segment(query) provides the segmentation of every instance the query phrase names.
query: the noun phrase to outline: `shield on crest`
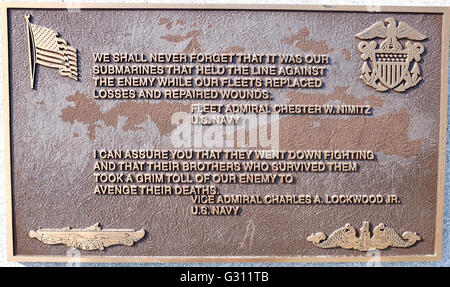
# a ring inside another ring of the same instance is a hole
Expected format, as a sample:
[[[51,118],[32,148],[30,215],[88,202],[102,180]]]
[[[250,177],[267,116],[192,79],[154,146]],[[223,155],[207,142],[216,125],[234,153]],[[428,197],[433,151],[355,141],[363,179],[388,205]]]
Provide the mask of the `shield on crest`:
[[[379,79],[381,83],[390,89],[392,89],[399,85],[402,82],[408,71],[409,66],[409,62],[407,57],[407,53],[388,53],[379,52],[375,53],[374,66]]]
[[[418,42],[427,39],[427,36],[419,32],[405,23],[396,21],[392,16],[383,21],[379,21],[363,31],[357,34],[355,37],[361,40],[371,40],[370,42],[362,41],[358,44],[358,48],[361,53],[361,58],[365,61],[362,66],[360,79],[367,85],[380,92],[391,90],[399,92],[404,92],[408,89],[417,85],[422,79],[420,69],[418,65],[421,60],[421,56],[424,51],[424,45]],[[404,47],[398,39],[407,39]],[[380,43],[376,42],[375,38],[380,38],[385,39]],[[410,66],[413,61],[413,65],[410,71]]]

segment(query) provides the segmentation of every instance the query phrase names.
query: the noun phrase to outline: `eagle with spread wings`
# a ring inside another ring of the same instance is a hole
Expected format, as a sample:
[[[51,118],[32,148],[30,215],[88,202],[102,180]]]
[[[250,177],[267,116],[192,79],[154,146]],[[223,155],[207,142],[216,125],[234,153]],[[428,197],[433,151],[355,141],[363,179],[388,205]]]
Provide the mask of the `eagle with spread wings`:
[[[382,50],[390,51],[397,50],[402,50],[402,46],[400,44],[396,39],[406,38],[411,40],[415,40],[420,41],[425,40],[427,37],[405,23],[403,22],[399,22],[397,27],[395,18],[389,17],[383,21],[379,21],[360,33],[355,36],[358,38],[364,40],[376,38],[386,38],[382,42],[380,46]]]

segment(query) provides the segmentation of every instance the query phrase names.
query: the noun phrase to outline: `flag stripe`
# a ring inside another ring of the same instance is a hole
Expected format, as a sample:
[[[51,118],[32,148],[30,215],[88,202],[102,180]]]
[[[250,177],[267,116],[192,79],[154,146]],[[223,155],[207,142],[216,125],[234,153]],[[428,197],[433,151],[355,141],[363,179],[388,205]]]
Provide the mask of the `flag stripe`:
[[[70,75],[77,76],[78,74],[69,70],[65,70],[63,69],[59,71],[61,72],[59,73],[66,75]]]
[[[57,53],[55,52],[42,49],[38,49],[40,48],[36,49],[37,54],[49,57],[56,58],[60,59],[60,60],[64,61],[64,59],[65,59],[63,54]]]
[[[62,64],[64,63],[64,59],[58,58],[53,57],[45,55],[38,53],[37,54],[37,58],[40,58],[42,60],[56,63],[60,63]]]
[[[61,70],[59,71],[60,75],[71,78],[75,80],[77,80],[78,74],[75,74],[71,73]]]
[[[62,54],[69,55],[75,57],[77,57],[76,52],[71,51],[67,50],[63,50],[62,53]]]
[[[47,50],[39,48],[36,49],[36,50],[38,54],[43,54],[41,55],[57,58],[65,61],[66,57],[70,60],[73,60],[75,63],[77,60],[77,55],[72,53],[68,54],[63,53],[59,53],[52,51]]]
[[[37,60],[38,60],[42,63],[46,63],[58,65],[63,66],[65,66],[63,62],[62,61],[56,60],[53,59],[40,56],[37,56]]]
[[[47,67],[60,69],[64,68],[64,65],[54,63],[45,61],[42,61],[38,58],[36,61],[36,63]]]
[[[72,70],[72,68],[76,70],[77,69],[76,64],[76,62],[72,61],[66,61],[59,59],[51,57],[48,57],[43,55],[37,54],[37,58],[44,62],[48,62],[58,64],[60,64],[64,66],[69,66]]]

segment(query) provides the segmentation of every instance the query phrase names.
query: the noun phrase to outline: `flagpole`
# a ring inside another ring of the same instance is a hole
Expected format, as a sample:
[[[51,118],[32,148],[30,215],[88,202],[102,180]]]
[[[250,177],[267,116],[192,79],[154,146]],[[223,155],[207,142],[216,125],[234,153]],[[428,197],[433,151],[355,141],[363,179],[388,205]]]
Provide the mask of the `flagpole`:
[[[28,42],[29,58],[30,76],[30,80],[31,88],[34,89],[35,73],[36,64],[35,57],[35,52],[34,41],[30,25],[30,15],[26,13],[25,17],[26,21],[27,36]]]

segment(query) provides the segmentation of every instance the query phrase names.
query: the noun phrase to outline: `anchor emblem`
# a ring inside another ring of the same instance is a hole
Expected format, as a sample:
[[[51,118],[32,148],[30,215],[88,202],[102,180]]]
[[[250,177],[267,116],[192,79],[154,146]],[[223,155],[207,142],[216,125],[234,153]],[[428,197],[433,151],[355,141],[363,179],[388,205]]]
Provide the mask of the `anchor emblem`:
[[[379,21],[360,33],[355,37],[362,40],[369,40],[377,38],[384,39],[378,48],[378,43],[374,40],[369,42],[365,41],[361,41],[358,46],[358,50],[362,53],[361,57],[364,61],[361,71],[362,72],[361,79],[365,84],[381,92],[393,89],[398,92],[403,92],[409,88],[416,86],[422,79],[420,69],[418,64],[424,51],[424,46],[418,42],[428,38],[402,21],[397,24],[395,19],[391,17],[383,21]],[[397,39],[408,39],[405,43],[405,49]]]

